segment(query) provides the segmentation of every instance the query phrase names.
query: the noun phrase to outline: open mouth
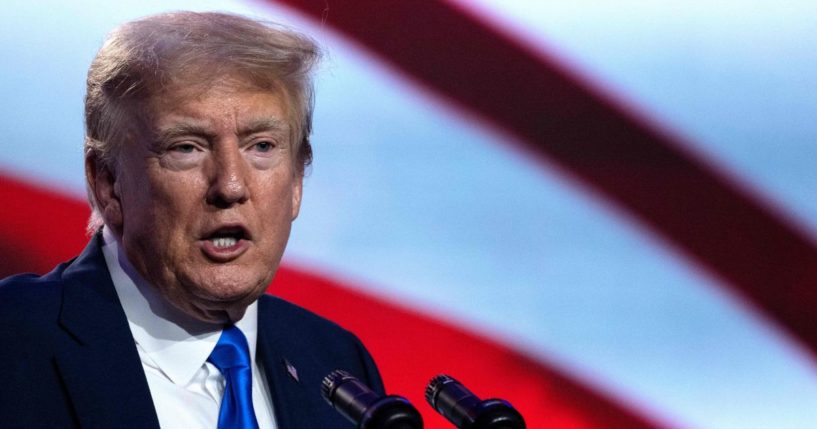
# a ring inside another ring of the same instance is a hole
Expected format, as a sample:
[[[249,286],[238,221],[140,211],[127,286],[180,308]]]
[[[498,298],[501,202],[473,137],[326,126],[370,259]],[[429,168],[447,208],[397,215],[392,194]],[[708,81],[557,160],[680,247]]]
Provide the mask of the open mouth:
[[[246,229],[240,226],[232,226],[228,227],[223,227],[215,230],[204,237],[204,240],[208,241],[214,250],[229,250],[233,249],[243,240],[249,240],[250,238]]]

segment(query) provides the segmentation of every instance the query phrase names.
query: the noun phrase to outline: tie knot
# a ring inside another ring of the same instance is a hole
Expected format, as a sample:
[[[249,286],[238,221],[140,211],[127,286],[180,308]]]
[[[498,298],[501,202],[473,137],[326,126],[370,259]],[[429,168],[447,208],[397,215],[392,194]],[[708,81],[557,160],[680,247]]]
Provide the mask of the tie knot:
[[[228,369],[238,367],[249,368],[251,360],[250,360],[248,344],[245,336],[236,326],[232,325],[224,329],[214,349],[207,360],[214,365],[223,373]]]

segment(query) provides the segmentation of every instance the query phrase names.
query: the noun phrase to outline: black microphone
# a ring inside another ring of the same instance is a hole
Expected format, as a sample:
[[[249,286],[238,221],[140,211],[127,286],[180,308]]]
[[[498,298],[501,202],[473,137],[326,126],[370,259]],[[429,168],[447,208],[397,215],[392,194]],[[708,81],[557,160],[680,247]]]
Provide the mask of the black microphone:
[[[413,405],[406,399],[397,395],[380,396],[353,376],[343,370],[335,370],[323,379],[322,388],[322,395],[324,399],[346,418],[357,425],[357,429],[423,429],[422,417]]]
[[[426,399],[433,408],[460,429],[525,429],[525,422],[520,413],[513,408],[511,404],[504,400],[498,399],[489,399],[482,401],[457,381],[448,375],[440,374],[430,381],[425,392]]]

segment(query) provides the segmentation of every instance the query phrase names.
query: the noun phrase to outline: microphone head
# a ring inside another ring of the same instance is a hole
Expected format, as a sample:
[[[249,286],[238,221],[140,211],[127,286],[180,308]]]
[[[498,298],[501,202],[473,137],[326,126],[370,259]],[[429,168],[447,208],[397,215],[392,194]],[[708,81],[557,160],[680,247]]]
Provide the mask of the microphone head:
[[[352,375],[342,370],[336,370],[325,377],[322,382],[321,391],[325,400],[342,415],[355,424],[358,429],[423,429],[422,419],[418,411],[405,398],[394,395],[379,395]]]
[[[431,407],[460,429],[525,429],[524,419],[508,402],[500,399],[481,400],[455,379],[445,374],[440,374],[432,379],[427,386],[425,393],[425,397]]]
[[[336,390],[339,386],[345,382],[355,380],[353,376],[347,372],[342,370],[335,370],[326,376],[322,381],[321,392],[324,399],[331,405],[333,404],[333,397]]]
[[[436,409],[436,402],[439,394],[446,385],[452,383],[457,383],[457,381],[451,377],[445,374],[439,374],[431,379],[427,386],[425,390],[425,399],[432,407]]]

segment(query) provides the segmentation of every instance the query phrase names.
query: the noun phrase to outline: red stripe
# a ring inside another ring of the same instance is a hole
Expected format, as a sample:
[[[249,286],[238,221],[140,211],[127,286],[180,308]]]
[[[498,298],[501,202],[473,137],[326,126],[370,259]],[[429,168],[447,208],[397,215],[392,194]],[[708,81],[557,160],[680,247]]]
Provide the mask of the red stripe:
[[[531,154],[554,162],[637,218],[651,229],[728,284],[805,343],[813,352],[817,352],[817,311],[817,247],[806,236],[703,161],[682,150],[677,140],[629,114],[564,70],[558,63],[533,53],[501,33],[445,2],[426,2],[367,0],[345,1],[313,0],[280,0],[341,32],[406,74],[488,124],[511,134]]]
[[[86,240],[84,229],[90,212],[86,203],[38,187],[32,186],[9,176],[0,174],[0,200],[4,203],[0,214],[0,278],[13,274],[25,271],[44,273],[51,269],[57,263],[75,256],[82,250]]]
[[[439,372],[446,372],[458,378],[478,395],[485,397],[501,397],[510,401],[524,414],[529,427],[563,429],[606,428],[652,429],[662,427],[618,405],[613,401],[543,363],[532,360],[506,347],[451,325],[406,310],[351,290],[338,283],[295,269],[282,267],[271,289],[277,294],[326,316],[358,334],[370,349],[380,366],[389,391],[407,396],[423,413],[427,428],[450,427],[425,404],[422,395],[424,384]],[[0,277],[23,271],[44,272],[57,263],[76,255],[86,242],[82,227],[89,211],[85,204],[0,175],[0,196],[10,210],[0,211],[0,248],[4,257],[0,261]]]

